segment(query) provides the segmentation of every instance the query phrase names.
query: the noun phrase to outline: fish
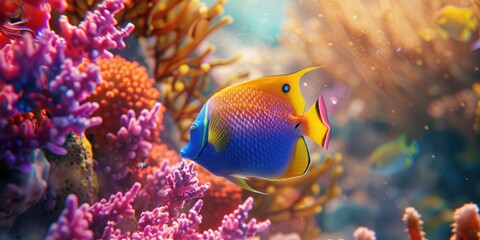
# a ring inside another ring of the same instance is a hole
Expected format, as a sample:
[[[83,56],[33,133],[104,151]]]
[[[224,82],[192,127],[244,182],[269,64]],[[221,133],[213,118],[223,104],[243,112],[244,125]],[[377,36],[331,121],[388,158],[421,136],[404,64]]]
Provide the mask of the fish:
[[[310,154],[305,139],[305,135],[326,150],[330,139],[331,127],[328,119],[324,100],[321,96],[308,110],[304,99],[300,91],[300,78],[306,73],[319,67],[310,67],[288,75],[268,76],[243,82],[226,88],[214,94],[204,105],[189,129],[190,139],[180,152],[181,157],[192,160],[215,175],[223,177],[247,190],[258,193],[262,193],[249,186],[246,181],[250,177],[261,178],[269,180],[279,180],[303,176],[310,166]]]
[[[475,14],[471,8],[461,8],[450,5],[447,5],[436,12],[434,18],[434,23],[438,30],[441,36],[445,39],[451,38],[462,42],[466,42],[470,41],[472,34],[478,27],[478,23]]]
[[[383,144],[378,147],[370,154],[369,159],[372,164],[372,171],[379,174],[384,175],[389,175],[405,170],[409,168],[413,165],[414,161],[421,151],[418,142],[414,139],[408,144],[406,134],[401,134],[396,138],[388,142]]]

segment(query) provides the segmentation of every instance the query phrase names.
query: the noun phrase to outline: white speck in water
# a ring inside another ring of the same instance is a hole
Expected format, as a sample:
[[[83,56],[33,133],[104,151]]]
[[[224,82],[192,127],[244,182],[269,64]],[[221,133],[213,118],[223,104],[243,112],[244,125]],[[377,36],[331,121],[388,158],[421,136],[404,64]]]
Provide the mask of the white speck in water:
[[[428,125],[424,125],[424,130],[429,130],[429,126]]]
[[[435,159],[435,155],[433,154],[431,155],[432,159]]]
[[[330,100],[333,105],[336,105],[337,103],[337,98],[335,97],[331,97]]]
[[[302,84],[306,87],[307,87],[307,83],[305,82]]]

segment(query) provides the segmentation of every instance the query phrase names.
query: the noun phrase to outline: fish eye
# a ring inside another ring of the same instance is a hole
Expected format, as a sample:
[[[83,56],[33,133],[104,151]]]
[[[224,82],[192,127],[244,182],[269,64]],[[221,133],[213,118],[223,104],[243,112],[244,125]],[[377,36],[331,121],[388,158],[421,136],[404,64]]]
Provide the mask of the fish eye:
[[[282,87],[282,91],[285,93],[289,92],[290,91],[290,87],[289,84],[284,84]]]
[[[190,131],[195,131],[197,127],[195,124],[192,124],[190,127]]]

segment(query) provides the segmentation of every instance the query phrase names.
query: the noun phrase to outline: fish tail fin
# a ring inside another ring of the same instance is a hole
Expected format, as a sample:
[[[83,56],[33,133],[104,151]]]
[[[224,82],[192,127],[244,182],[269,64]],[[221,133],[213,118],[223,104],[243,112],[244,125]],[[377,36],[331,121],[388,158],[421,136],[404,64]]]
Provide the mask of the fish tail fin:
[[[327,149],[330,138],[331,130],[331,126],[328,120],[326,110],[325,103],[322,96],[320,96],[316,103],[310,107],[310,108],[303,116],[306,122],[305,132],[304,134],[310,138],[323,148]]]

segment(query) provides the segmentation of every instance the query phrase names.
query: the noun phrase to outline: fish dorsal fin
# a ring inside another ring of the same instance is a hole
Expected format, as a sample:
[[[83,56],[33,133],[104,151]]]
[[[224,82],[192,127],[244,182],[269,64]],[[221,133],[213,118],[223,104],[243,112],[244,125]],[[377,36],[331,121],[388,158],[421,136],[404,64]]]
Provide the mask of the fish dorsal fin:
[[[294,116],[299,116],[303,114],[306,108],[306,104],[304,99],[301,93],[299,84],[302,76],[306,73],[316,69],[320,67],[308,67],[294,73],[284,75],[270,76],[258,78],[240,83],[230,87],[250,87],[258,89],[269,92],[286,99],[289,104],[292,107]]]
[[[258,191],[249,186],[246,182],[247,178],[243,176],[234,174],[231,174],[227,179],[246,190],[257,193],[265,195],[267,195],[266,193]]]
[[[286,171],[282,178],[286,178],[297,177],[303,175],[308,169],[311,161],[310,160],[310,155],[304,137],[299,137],[295,146],[293,155],[287,170]]]
[[[214,112],[212,112],[210,119],[209,125],[208,136],[208,142],[212,144],[217,152],[220,152],[225,150],[228,146],[230,142],[231,138],[231,130],[230,126],[228,126],[227,122]]]

